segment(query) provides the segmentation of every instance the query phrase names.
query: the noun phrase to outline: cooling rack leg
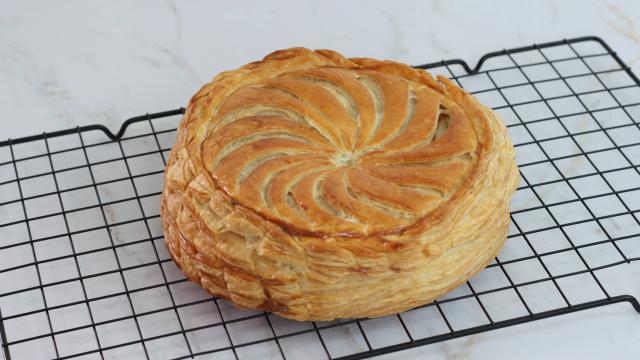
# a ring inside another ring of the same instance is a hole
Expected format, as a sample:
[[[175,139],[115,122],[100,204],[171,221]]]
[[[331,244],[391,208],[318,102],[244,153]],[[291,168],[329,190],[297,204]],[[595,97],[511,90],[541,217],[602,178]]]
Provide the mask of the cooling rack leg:
[[[637,312],[640,313],[640,303],[635,297],[627,295],[621,297],[624,299],[621,301],[626,301],[630,303]]]

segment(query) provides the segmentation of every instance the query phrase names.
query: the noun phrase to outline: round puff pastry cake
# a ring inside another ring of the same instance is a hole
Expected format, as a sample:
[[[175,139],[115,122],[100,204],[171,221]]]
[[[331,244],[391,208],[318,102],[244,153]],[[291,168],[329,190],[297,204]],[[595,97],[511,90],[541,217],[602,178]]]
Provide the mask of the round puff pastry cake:
[[[180,124],[177,139],[166,168],[161,210],[165,238],[170,254],[189,279],[214,294],[244,308],[261,309],[297,320],[328,320],[338,318],[375,317],[400,312],[429,302],[462,283],[492,261],[506,238],[509,219],[508,205],[519,180],[514,153],[505,127],[491,110],[444,77],[433,78],[429,73],[399,63],[363,58],[348,59],[333,51],[293,48],[274,52],[261,60],[218,75],[193,97]]]

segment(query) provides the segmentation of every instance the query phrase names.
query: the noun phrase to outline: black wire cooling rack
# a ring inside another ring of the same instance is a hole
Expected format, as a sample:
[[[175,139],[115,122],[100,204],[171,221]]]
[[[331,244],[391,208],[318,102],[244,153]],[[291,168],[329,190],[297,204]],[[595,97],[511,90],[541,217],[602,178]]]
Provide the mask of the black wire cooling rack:
[[[640,313],[640,303],[630,295],[611,296],[600,270],[640,259],[640,81],[610,48],[599,38],[588,37],[530,46],[486,54],[473,70],[461,59],[418,66],[452,78],[503,116],[515,145],[522,179],[512,204],[512,223],[506,246],[494,262],[469,282],[429,305],[397,315],[377,319],[325,322],[294,322],[263,312],[238,310],[225,301],[214,298],[186,280],[171,261],[163,243],[158,206],[163,169],[183,109],[131,118],[116,135],[100,124],[0,142],[0,336],[5,359],[70,358],[186,358],[205,354],[223,358],[352,359],[363,358],[613,303],[628,302]]]

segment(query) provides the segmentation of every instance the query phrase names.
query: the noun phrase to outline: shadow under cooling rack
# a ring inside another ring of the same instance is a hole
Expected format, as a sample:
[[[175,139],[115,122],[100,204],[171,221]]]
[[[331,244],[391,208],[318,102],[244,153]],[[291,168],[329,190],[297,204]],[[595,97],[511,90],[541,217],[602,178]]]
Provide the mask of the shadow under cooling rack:
[[[145,115],[127,120],[116,134],[99,124],[0,142],[0,334],[4,358],[185,358],[209,354],[232,359],[264,357],[358,359],[624,301],[640,312],[640,303],[633,297],[613,288],[605,270],[640,259],[640,81],[601,38],[585,37],[489,53],[473,69],[460,59],[417,66],[451,78],[497,112],[505,122],[515,146],[522,180],[512,200],[512,222],[504,249],[488,267],[463,285],[429,305],[384,318],[326,322],[295,322],[264,312],[239,310],[186,281],[164,248],[158,205],[164,167],[183,109]]]

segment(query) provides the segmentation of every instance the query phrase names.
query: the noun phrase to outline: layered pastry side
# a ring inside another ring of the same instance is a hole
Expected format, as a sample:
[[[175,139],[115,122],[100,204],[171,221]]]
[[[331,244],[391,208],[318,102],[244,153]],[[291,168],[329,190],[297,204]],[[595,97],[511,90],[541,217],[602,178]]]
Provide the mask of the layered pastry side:
[[[513,149],[504,126],[494,113],[444,77],[433,78],[428,72],[393,62],[362,58],[348,59],[333,51],[295,48],[274,52],[262,60],[219,75],[193,97],[178,128],[178,138],[167,165],[161,207],[165,240],[172,258],[188,277],[214,295],[226,298],[240,307],[270,311],[292,319],[305,320],[384,316],[425,304],[457,286],[487,265],[495,256],[506,239],[510,199],[519,181]]]

